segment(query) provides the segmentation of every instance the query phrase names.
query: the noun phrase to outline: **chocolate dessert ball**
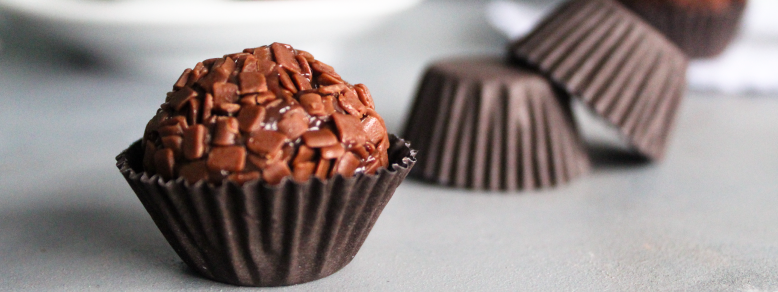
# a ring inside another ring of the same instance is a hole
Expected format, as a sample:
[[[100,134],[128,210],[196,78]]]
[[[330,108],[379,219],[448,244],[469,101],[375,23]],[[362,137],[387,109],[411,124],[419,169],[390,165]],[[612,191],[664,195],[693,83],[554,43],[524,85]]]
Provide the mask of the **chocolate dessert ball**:
[[[241,184],[249,180],[260,179],[270,184],[277,184],[290,175],[297,182],[305,182],[312,176],[325,180],[338,174],[348,178],[357,173],[372,174],[388,165],[389,139],[383,120],[376,111],[369,90],[362,84],[351,85],[342,79],[331,66],[317,60],[308,52],[297,50],[286,44],[275,43],[200,62],[191,69],[185,69],[157,113],[148,123],[143,137],[144,157],[143,162],[144,170],[150,175],[157,174],[166,180],[182,177],[191,184],[204,179],[217,185],[226,179]]]

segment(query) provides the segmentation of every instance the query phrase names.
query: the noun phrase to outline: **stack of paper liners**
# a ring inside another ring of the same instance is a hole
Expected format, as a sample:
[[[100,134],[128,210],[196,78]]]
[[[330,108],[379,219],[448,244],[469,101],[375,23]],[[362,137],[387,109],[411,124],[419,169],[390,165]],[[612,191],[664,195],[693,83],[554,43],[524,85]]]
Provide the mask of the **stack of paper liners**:
[[[691,58],[699,58],[712,57],[721,54],[736,35],[742,19],[746,4],[746,0],[729,0],[716,2],[725,2],[726,6],[718,10],[708,7],[704,4],[680,4],[672,0],[619,0],[624,4],[642,17],[673,41]]]
[[[590,164],[584,147],[577,134],[566,97],[558,95],[546,79],[536,73],[511,66],[499,58],[471,58],[440,61],[430,66],[420,86],[404,135],[421,152],[417,167],[411,172],[412,176],[441,184],[465,188],[496,190],[532,189],[553,186],[565,182],[588,171]]]
[[[683,52],[652,27],[615,0],[573,0],[562,5],[537,26],[533,33],[511,45],[511,56],[520,63],[527,63],[537,68],[572,95],[580,98],[597,113],[618,127],[620,131],[641,154],[656,160],[663,156],[670,131],[680,102],[685,90],[685,74],[688,61]]]
[[[255,181],[239,186],[231,181],[225,181],[218,187],[203,181],[190,185],[181,178],[166,182],[157,175],[149,177],[142,170],[142,151],[138,141],[117,157],[117,165],[154,221],[170,244],[187,265],[206,277],[231,284],[254,286],[276,286],[296,284],[320,279],[336,272],[352,260],[363,243],[378,217],[398,186],[415,163],[415,154],[404,141],[391,136],[392,146],[389,150],[391,169],[380,169],[376,175],[359,174],[347,179],[339,175],[325,181],[314,178],[302,184],[287,178],[275,187]]]

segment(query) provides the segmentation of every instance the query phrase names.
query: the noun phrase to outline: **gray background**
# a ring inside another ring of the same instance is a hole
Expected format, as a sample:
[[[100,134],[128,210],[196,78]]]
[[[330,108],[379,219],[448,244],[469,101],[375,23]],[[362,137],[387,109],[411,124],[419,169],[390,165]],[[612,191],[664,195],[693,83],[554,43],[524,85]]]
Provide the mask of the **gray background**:
[[[354,261],[335,275],[311,283],[267,290],[323,291],[778,291],[778,96],[732,96],[690,91],[682,105],[666,159],[660,163],[644,164],[622,150],[593,151],[598,160],[593,173],[564,186],[540,192],[488,193],[454,190],[407,179],[397,191]],[[19,28],[2,30],[3,48],[0,52],[0,225],[0,291],[147,291],[210,291],[249,290],[205,280],[186,268],[163,238],[114,165],[114,156],[136,139],[183,67],[153,78],[142,72],[127,72],[103,62],[34,38],[18,38]],[[487,25],[482,9],[485,2],[427,1],[393,17],[370,35],[349,40],[347,60],[332,64],[347,81],[368,84],[391,131],[399,130],[423,69],[432,60],[449,55],[500,54],[507,41]],[[590,138],[606,135],[608,131],[587,119],[582,123]]]

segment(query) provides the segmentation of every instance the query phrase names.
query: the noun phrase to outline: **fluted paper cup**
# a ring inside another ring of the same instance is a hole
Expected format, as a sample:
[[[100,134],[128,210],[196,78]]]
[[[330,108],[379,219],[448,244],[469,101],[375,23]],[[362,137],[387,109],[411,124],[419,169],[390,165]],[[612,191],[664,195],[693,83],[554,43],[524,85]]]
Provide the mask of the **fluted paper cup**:
[[[513,43],[510,48],[510,55],[518,64],[527,64],[538,69],[571,95],[579,98],[599,115],[614,125],[638,152],[651,159],[658,159],[663,157],[678,107],[685,92],[686,80],[687,58],[681,50],[645,21],[615,0],[573,0],[562,5],[549,15],[526,37]]]
[[[117,166],[167,240],[184,262],[203,276],[218,281],[237,285],[256,286],[280,286],[308,282],[328,276],[341,269],[353,259],[388,201],[415,163],[415,153],[404,140],[391,136],[392,146],[389,151],[391,166],[372,175],[359,174],[351,178],[345,178],[339,175],[325,181],[315,178],[301,184],[287,178],[275,187],[258,181],[248,182],[240,186],[228,180],[217,186],[203,181],[191,185],[182,179],[166,181],[155,175],[150,177],[142,171],[142,150],[138,141],[117,157]]]
[[[585,148],[576,131],[567,96],[554,90],[550,82],[540,75],[529,70],[511,66],[501,58],[478,57],[472,58],[442,60],[431,65],[423,78],[404,131],[405,137],[420,151],[421,157],[410,175],[439,184],[462,188],[493,190],[529,190],[549,187],[564,183],[589,171],[590,163]]]
[[[722,53],[735,37],[739,29],[746,6],[746,0],[712,1],[717,3],[725,3],[717,7],[705,7],[712,5],[696,4],[680,4],[672,0],[619,0],[626,6],[642,17],[673,41],[691,58],[704,58],[713,57]],[[702,3],[711,1],[699,1]]]

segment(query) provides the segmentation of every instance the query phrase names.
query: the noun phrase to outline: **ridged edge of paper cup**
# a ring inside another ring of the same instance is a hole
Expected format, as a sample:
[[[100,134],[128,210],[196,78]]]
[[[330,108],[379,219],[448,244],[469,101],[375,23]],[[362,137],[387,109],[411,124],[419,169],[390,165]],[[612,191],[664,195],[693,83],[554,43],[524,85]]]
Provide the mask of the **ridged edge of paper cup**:
[[[722,53],[735,37],[739,29],[746,6],[746,2],[731,1],[733,5],[724,11],[712,11],[708,9],[694,9],[681,7],[670,3],[650,3],[640,0],[619,0],[625,5],[672,40],[691,58],[707,58],[716,56]]]
[[[228,180],[218,186],[202,181],[191,185],[182,179],[166,181],[155,175],[150,177],[141,170],[142,150],[137,142],[117,156],[117,166],[167,240],[184,262],[205,277],[230,284],[248,286],[280,286],[297,284],[316,280],[337,272],[353,259],[385,206],[415,163],[415,151],[403,140],[391,135],[392,146],[389,150],[391,167],[379,170],[375,175],[359,174],[349,179],[338,175],[325,181],[314,177],[305,183],[299,183],[286,179],[274,187],[257,181],[248,182],[240,186]]]
[[[615,0],[573,0],[562,5],[552,13],[528,36],[513,43],[510,49],[511,56],[515,62],[536,67],[573,96],[581,98],[584,103],[619,129],[637,151],[651,159],[658,159],[663,157],[678,107],[685,92],[687,59],[683,52],[659,32]]]
[[[422,154],[410,176],[439,184],[461,188],[493,190],[530,190],[550,187],[564,183],[589,171],[590,162],[583,143],[578,135],[569,105],[569,100],[563,93],[555,91],[549,81],[537,73],[510,65],[501,58],[477,57],[442,60],[428,67],[419,88],[403,134]],[[456,72],[472,66],[476,63],[480,72],[468,77]]]

